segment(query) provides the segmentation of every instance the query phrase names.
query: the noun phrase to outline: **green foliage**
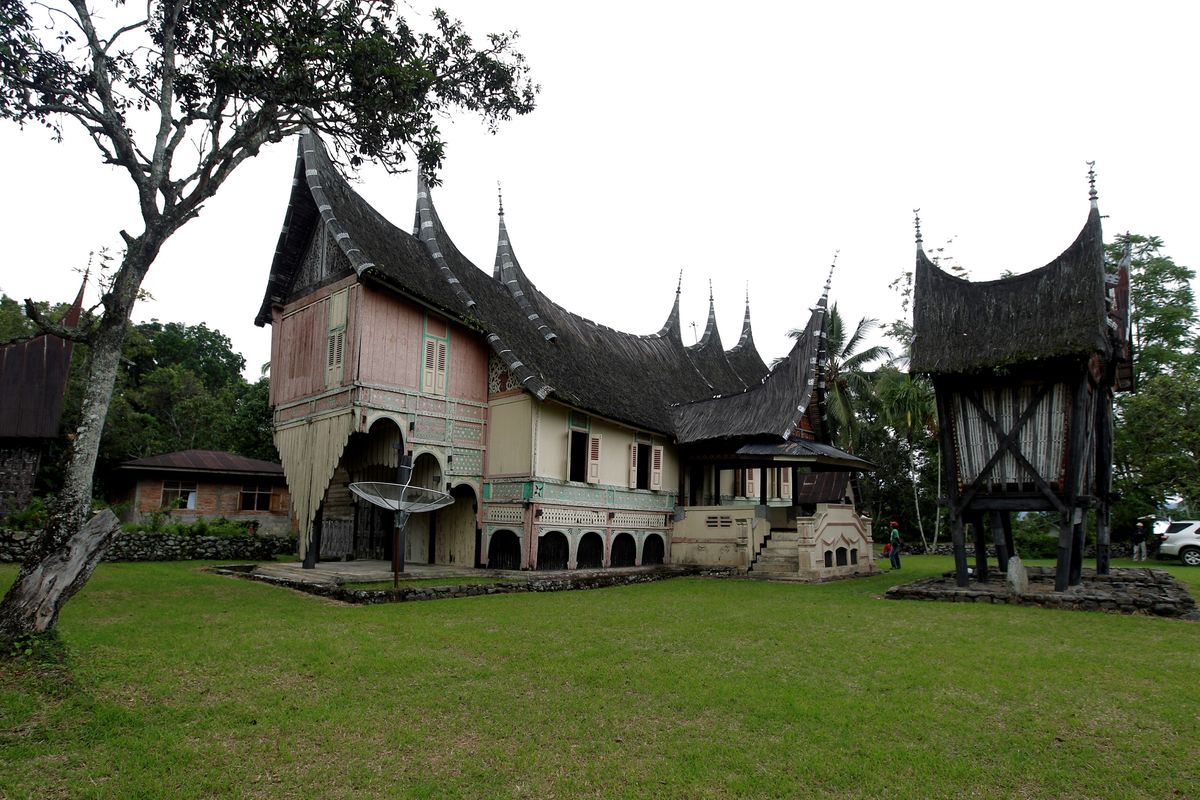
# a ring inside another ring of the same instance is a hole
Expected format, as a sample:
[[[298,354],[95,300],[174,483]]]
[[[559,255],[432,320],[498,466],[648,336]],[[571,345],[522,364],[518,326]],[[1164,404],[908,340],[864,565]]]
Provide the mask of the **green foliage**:
[[[192,522],[170,522],[170,515],[164,512],[152,512],[145,515],[145,521],[141,523],[130,523],[122,525],[122,530],[132,533],[143,533],[184,536],[240,536],[252,534],[258,525],[254,522],[234,521],[221,517],[210,519],[201,517]]]
[[[1131,294],[1135,373],[1139,382],[1157,375],[1196,370],[1200,365],[1200,358],[1197,354],[1197,337],[1200,332],[1192,283],[1195,278],[1194,270],[1176,263],[1162,252],[1163,242],[1159,237],[1126,233],[1116,237],[1115,241],[1106,247],[1106,257],[1111,269],[1122,260],[1127,244],[1131,250],[1130,290]]]
[[[1056,558],[1059,529],[1059,519],[1057,514],[1036,512],[1034,513],[1014,514],[1012,523],[1013,541],[1018,555],[1025,561],[1035,558],[1049,559]],[[1094,529],[1089,524],[1089,530]]]
[[[1131,256],[1130,274],[1136,392],[1118,395],[1114,435],[1114,487],[1123,498],[1114,508],[1112,527],[1114,538],[1128,537],[1140,517],[1161,513],[1170,498],[1180,497],[1194,509],[1200,501],[1200,358],[1197,352],[1197,339],[1200,328],[1192,285],[1194,270],[1177,264],[1164,252],[1160,237],[1124,233],[1105,249],[1111,270],[1122,260],[1128,243]]]
[[[8,514],[4,521],[4,527],[15,530],[30,531],[43,530],[48,520],[50,500],[39,496],[34,498],[23,508]]]

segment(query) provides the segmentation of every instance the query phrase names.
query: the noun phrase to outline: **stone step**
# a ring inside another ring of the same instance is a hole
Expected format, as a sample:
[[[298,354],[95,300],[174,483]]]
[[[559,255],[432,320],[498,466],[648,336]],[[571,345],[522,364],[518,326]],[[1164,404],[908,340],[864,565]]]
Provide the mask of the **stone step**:
[[[754,565],[752,572],[755,574],[777,574],[782,575],[798,573],[798,563],[793,563],[789,564],[780,562],[764,563],[760,562]]]
[[[799,532],[794,529],[772,529],[770,541],[779,541],[796,542],[799,537]]]
[[[794,554],[790,556],[776,555],[762,555],[757,559],[756,564],[790,564],[797,569],[799,560],[797,555]]]

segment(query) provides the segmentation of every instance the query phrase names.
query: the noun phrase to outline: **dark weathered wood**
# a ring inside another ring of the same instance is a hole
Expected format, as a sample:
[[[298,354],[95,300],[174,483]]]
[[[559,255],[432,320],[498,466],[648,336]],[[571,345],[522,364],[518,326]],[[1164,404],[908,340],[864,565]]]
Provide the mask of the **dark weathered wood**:
[[[1008,553],[1012,556],[1017,555],[1017,552],[1014,543],[1012,528],[1012,515],[1007,511],[998,511],[992,513],[1000,513],[1004,536]]]
[[[61,608],[87,581],[112,540],[119,530],[119,521],[110,509],[106,509],[93,517],[56,550],[35,563],[25,566],[0,605],[0,638],[14,638],[22,635],[44,633],[54,628]]]
[[[768,502],[767,468],[764,466],[759,469],[759,484],[760,504],[766,506]]]
[[[1096,492],[1101,502],[1097,510],[1097,539],[1096,568],[1097,574],[1110,574],[1110,521],[1112,496],[1112,391],[1103,388],[1103,396],[1099,398],[1096,407],[1096,435],[1095,468]]]
[[[955,564],[956,584],[960,587],[966,587],[969,583],[969,577],[965,546],[964,520],[961,515],[952,514],[950,521],[951,532]]]
[[[996,550],[999,570],[1005,574],[1008,570],[1008,562],[1010,553],[1002,519],[1007,514],[999,511],[992,511],[989,515],[994,546]]]
[[[1064,591],[1068,588],[1073,541],[1074,525],[1072,521],[1072,512],[1066,512],[1061,515],[1059,530],[1059,538],[1057,550],[1055,584],[1055,591]]]
[[[975,576],[977,581],[984,582],[988,581],[988,567],[985,530],[981,513],[976,513],[968,517],[972,530],[975,553]]]

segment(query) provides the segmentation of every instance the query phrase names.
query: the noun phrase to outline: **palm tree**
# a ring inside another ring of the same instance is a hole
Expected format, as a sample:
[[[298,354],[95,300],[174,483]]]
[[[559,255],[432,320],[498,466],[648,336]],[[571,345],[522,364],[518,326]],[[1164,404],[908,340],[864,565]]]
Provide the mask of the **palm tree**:
[[[872,376],[865,368],[873,362],[893,357],[891,350],[883,345],[875,345],[857,352],[869,335],[881,325],[876,318],[861,318],[849,338],[836,302],[830,311],[827,328],[826,398],[829,411],[829,424],[831,436],[835,444],[848,452],[853,452],[857,434],[855,415],[856,401],[872,393]],[[796,340],[804,334],[804,329],[791,329],[786,335]]]
[[[910,375],[892,367],[878,371],[875,388],[880,402],[883,419],[897,434],[903,435],[908,445],[910,476],[913,488],[913,498],[918,527],[923,546],[928,547],[923,527],[918,489],[919,477],[915,456],[915,439],[921,434],[936,427],[934,397],[932,387],[926,379]],[[937,541],[940,525],[940,515],[934,531],[934,546]],[[941,479],[941,454],[938,450],[938,484]]]

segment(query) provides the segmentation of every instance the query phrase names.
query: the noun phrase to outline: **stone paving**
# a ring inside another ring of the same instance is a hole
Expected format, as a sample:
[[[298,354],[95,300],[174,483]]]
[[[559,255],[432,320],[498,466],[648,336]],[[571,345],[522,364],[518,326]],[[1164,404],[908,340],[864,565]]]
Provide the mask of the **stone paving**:
[[[958,587],[953,572],[889,588],[884,596],[888,599],[909,599],[1022,605],[1075,610],[1094,610],[1118,613],[1154,615],[1200,621],[1195,601],[1183,586],[1166,570],[1147,568],[1113,568],[1108,575],[1097,575],[1094,569],[1083,569],[1081,585],[1062,592],[1054,591],[1055,568],[1028,566],[1028,590],[1018,594],[1010,590],[1004,574],[992,565],[987,582],[972,580],[967,587]]]

